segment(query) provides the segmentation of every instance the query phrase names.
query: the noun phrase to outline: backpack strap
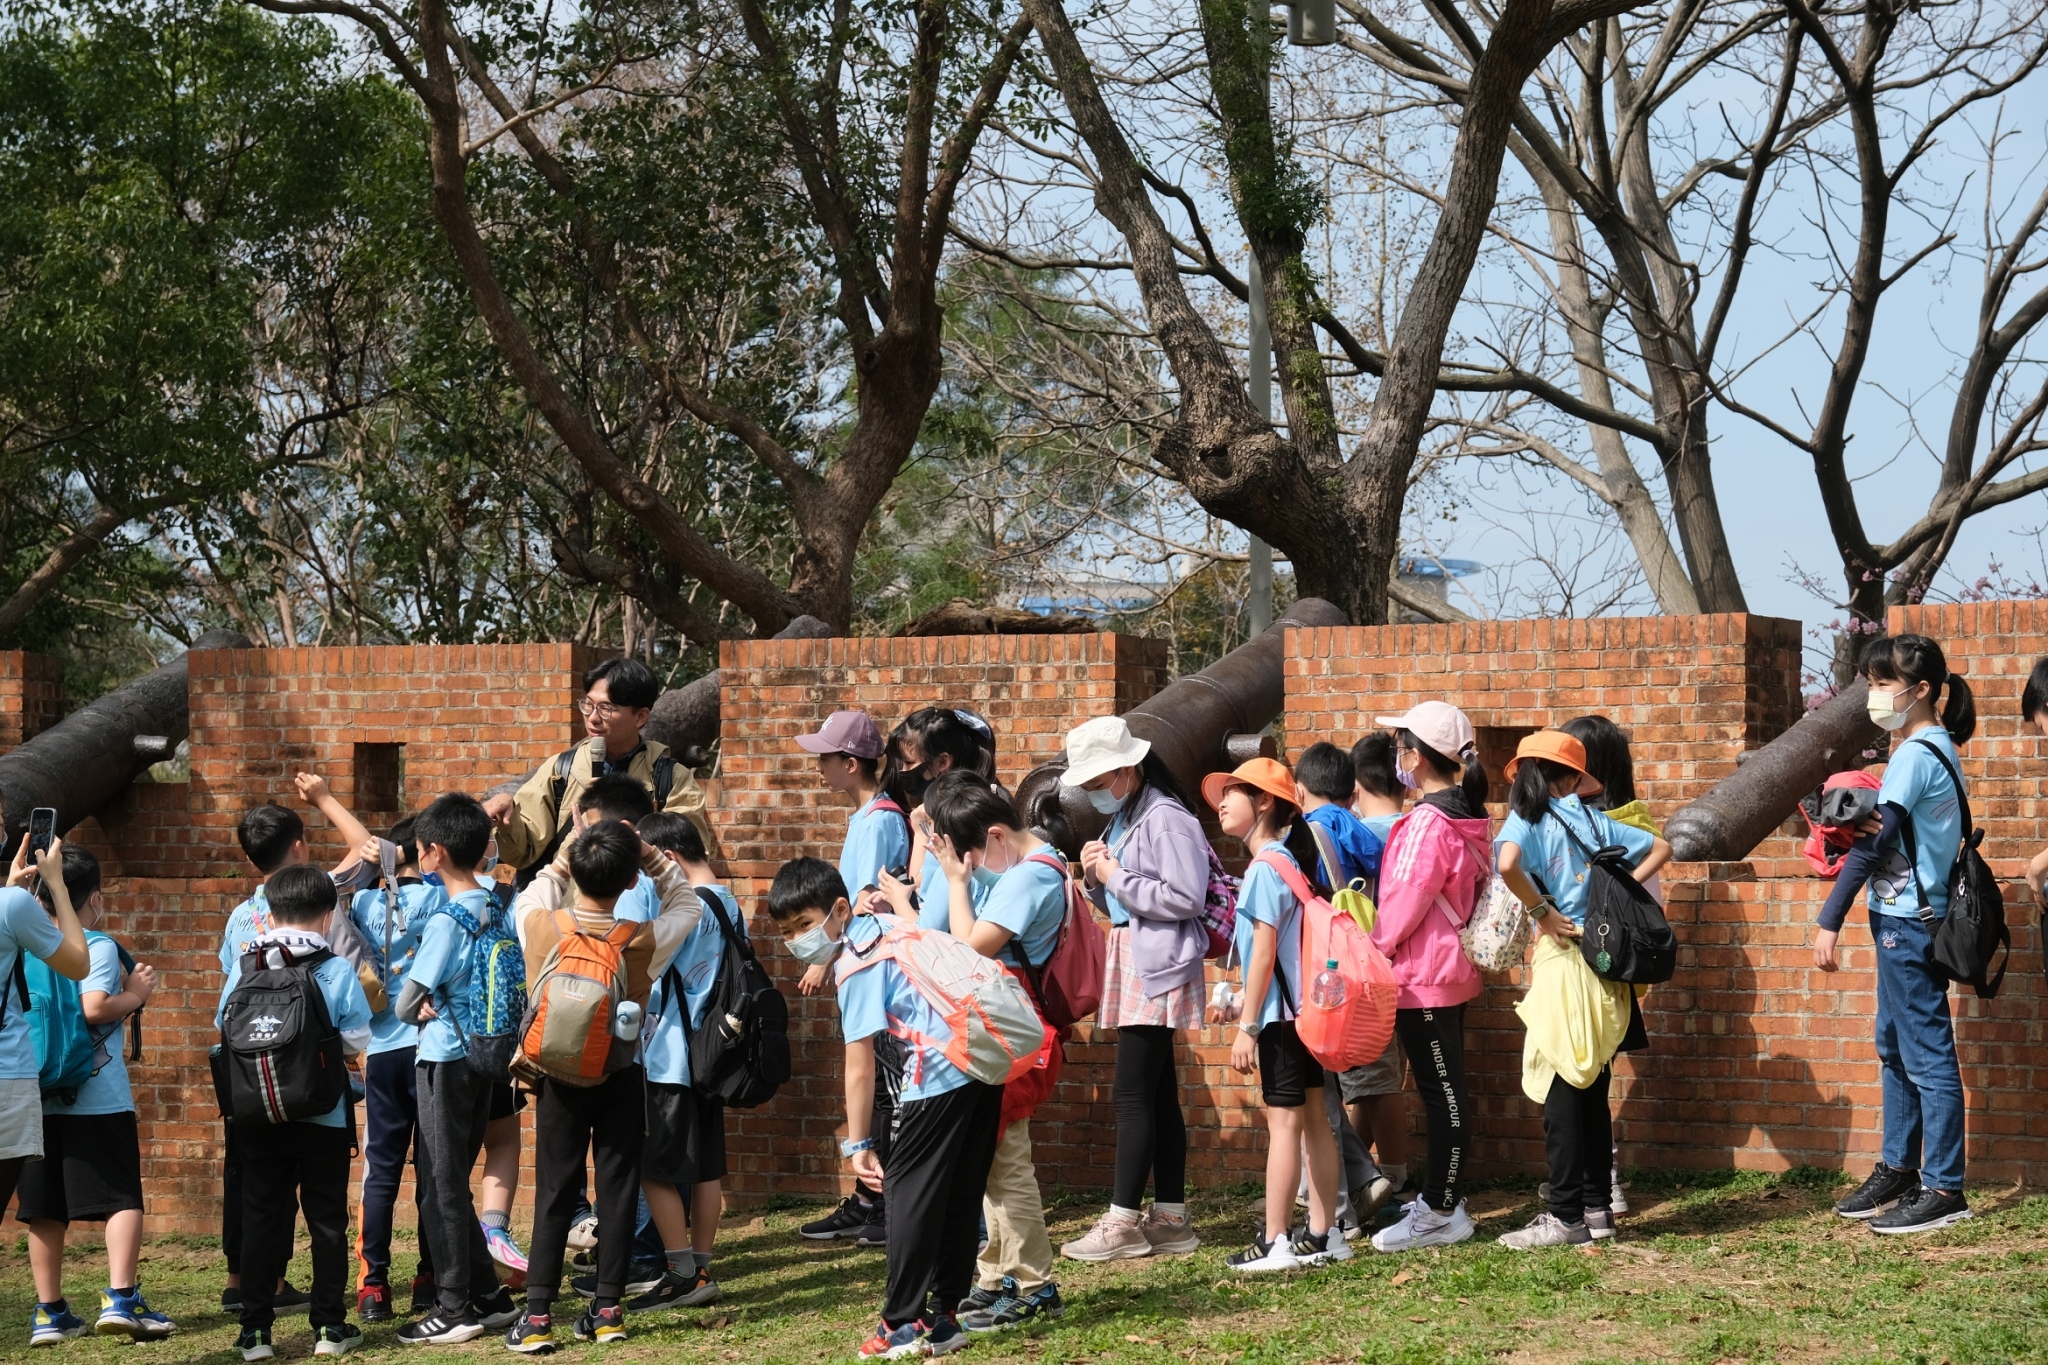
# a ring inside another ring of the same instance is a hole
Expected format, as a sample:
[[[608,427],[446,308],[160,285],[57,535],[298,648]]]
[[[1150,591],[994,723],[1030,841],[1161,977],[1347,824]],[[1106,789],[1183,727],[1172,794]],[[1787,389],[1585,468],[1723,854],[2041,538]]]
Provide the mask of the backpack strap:
[[[673,787],[676,762],[672,753],[665,752],[652,761],[652,794],[656,811],[665,809]]]
[[[383,895],[385,914],[382,957],[380,963],[381,977],[388,989],[391,966],[391,952],[394,934],[394,923],[399,907],[399,894],[397,884],[397,846],[386,840],[379,840],[379,869],[383,884]]]
[[[727,915],[723,899],[710,887],[698,886],[693,888],[703,903],[714,916],[724,941],[749,961],[758,961],[748,938],[736,929]]]
[[[1273,869],[1296,897],[1299,904],[1298,914],[1304,913],[1309,900],[1314,898],[1314,891],[1301,871],[1289,859],[1269,850],[1263,850],[1252,860],[1256,864],[1263,864]],[[1279,950],[1277,929],[1274,969],[1284,1004],[1290,1014],[1298,1014],[1298,1007],[1288,982],[1282,960],[1285,955]]]
[[[1325,870],[1327,884],[1334,889],[1347,886],[1351,879],[1343,877],[1344,868],[1340,853],[1328,828],[1321,823],[1311,820],[1305,820]]]
[[[1906,740],[1907,744],[1919,743],[1935,757],[1951,780],[1958,799],[1963,826],[1954,863],[1960,864],[1970,847],[1974,825],[1966,794],[1959,773],[1937,746],[1930,741],[1921,741],[1916,737]],[[1932,923],[1934,918],[1919,875],[1915,829],[1911,814],[1908,810],[1904,815],[1902,832],[1906,842],[1908,859],[1918,902],[1917,917],[1924,924]]]
[[[17,948],[15,960],[11,974],[14,993],[19,1002],[19,1013],[26,1015],[31,1009],[30,999],[26,976],[26,950]],[[4,986],[0,986],[0,1023],[4,1023],[6,1008],[6,991]]]

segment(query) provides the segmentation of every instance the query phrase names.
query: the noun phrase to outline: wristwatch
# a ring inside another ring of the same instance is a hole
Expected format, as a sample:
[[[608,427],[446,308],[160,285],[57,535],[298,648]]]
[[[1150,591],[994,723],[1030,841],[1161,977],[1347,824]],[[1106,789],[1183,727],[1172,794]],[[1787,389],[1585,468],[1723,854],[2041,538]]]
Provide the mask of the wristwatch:
[[[850,1159],[859,1152],[873,1150],[876,1144],[873,1138],[856,1139],[842,1139],[839,1144],[842,1158]]]
[[[1256,1038],[1262,1027],[1261,1022],[1241,1020],[1238,1025],[1239,1030],[1249,1036]]]

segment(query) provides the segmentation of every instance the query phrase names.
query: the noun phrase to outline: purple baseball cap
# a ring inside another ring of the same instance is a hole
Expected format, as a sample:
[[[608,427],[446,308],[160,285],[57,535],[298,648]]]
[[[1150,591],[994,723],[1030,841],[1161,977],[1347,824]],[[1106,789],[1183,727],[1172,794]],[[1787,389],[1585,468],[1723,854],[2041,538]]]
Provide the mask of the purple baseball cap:
[[[863,710],[843,710],[830,715],[816,733],[797,736],[795,742],[800,748],[815,754],[846,754],[865,759],[878,759],[883,753],[883,738],[873,719]]]

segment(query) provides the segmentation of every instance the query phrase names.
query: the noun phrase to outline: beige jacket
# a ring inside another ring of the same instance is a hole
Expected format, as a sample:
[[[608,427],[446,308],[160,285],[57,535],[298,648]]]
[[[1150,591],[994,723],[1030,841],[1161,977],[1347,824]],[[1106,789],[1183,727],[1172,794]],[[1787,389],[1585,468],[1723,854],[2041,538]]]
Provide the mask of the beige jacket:
[[[555,800],[556,759],[552,757],[535,770],[515,795],[511,821],[496,832],[500,860],[521,870],[540,860],[558,835],[574,826],[576,802],[592,779],[593,756],[603,740],[587,740],[577,745],[570,772],[559,803]],[[692,772],[679,762],[675,766],[670,793],[664,809],[687,816],[703,836],[708,848],[712,846],[712,832],[706,815],[704,795]],[[664,744],[645,739],[643,748],[630,760],[628,774],[653,791],[655,759],[668,752]]]
[[[654,879],[662,910],[655,920],[640,925],[624,950],[627,998],[644,1006],[652,983],[659,979],[704,912],[702,902],[686,876],[666,857],[650,853],[643,868]],[[536,981],[561,935],[555,912],[575,905],[575,895],[562,857],[537,875],[514,903],[514,923],[525,960],[529,984]],[[609,934],[617,922],[609,915],[571,908],[581,929],[595,935]]]

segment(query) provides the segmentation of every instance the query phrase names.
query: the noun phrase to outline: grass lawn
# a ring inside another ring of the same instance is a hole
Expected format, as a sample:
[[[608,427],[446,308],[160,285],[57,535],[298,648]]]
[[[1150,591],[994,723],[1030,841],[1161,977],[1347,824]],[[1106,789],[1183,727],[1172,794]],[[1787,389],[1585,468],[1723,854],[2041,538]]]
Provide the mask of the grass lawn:
[[[1395,1258],[1364,1251],[1351,1264],[1296,1275],[1242,1279],[1223,1270],[1222,1257],[1249,1238],[1257,1192],[1246,1188],[1200,1199],[1194,1207],[1206,1245],[1192,1256],[1060,1269],[1069,1308],[1062,1320],[976,1341],[968,1358],[1069,1362],[1465,1362],[1666,1361],[1708,1364],[1757,1361],[2048,1362],[2048,1199],[1989,1189],[1972,1191],[1976,1220],[1925,1238],[1882,1238],[1830,1215],[1835,1176],[1640,1172],[1630,1186],[1635,1208],[1616,1242],[1591,1249],[1512,1255],[1491,1239],[1537,1212],[1532,1188],[1487,1189],[1472,1198],[1481,1237],[1456,1248]],[[717,1272],[728,1298],[706,1309],[631,1318],[632,1340],[605,1352],[610,1362],[847,1360],[875,1318],[885,1275],[880,1254],[800,1242],[792,1231],[811,1211],[790,1209],[744,1219],[723,1231]],[[240,1365],[231,1347],[236,1328],[216,1308],[222,1268],[217,1248],[203,1239],[166,1239],[146,1248],[143,1281],[153,1303],[181,1323],[179,1335],[151,1345],[88,1337],[39,1354],[85,1365]],[[23,1239],[0,1248],[0,1360],[24,1359],[33,1296]],[[90,1322],[105,1269],[96,1244],[73,1252],[72,1303]],[[1101,1205],[1064,1200],[1051,1211],[1055,1242],[1080,1234]],[[510,1359],[494,1337],[463,1346],[421,1348],[432,1358]],[[303,1317],[280,1320],[279,1359],[311,1356]],[[395,1359],[408,1353],[380,1326],[361,1355]],[[560,1314],[561,1356],[598,1350],[571,1342]],[[291,1278],[305,1287],[304,1244]]]

